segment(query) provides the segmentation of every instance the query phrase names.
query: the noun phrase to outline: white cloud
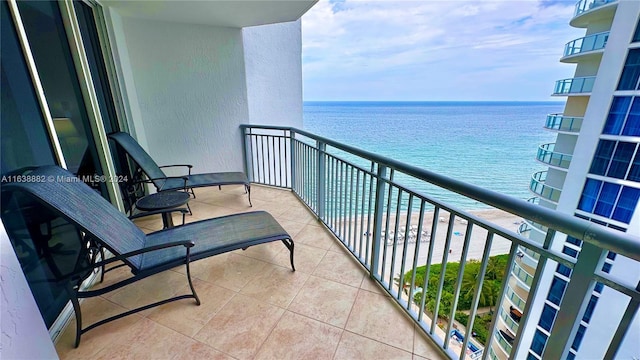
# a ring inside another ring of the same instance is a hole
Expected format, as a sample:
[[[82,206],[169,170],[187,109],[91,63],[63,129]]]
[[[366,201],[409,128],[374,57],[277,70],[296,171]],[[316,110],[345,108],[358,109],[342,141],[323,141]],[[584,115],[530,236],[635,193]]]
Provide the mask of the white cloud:
[[[349,100],[353,99],[376,100],[547,100],[555,78],[572,76],[572,66],[558,63],[565,42],[584,35],[584,30],[570,28],[568,24],[573,12],[574,0],[551,3],[538,1],[481,1],[347,1],[333,3],[321,0],[303,17],[303,64],[305,100]]]

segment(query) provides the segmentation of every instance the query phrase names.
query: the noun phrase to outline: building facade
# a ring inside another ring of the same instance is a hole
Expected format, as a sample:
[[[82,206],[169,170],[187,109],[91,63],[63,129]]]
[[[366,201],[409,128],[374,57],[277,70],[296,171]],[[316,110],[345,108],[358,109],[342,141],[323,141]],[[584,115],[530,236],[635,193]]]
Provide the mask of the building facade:
[[[599,0],[579,0],[569,25],[585,29],[585,36],[567,43],[560,59],[561,63],[576,64],[574,77],[556,81],[553,95],[568,98],[562,114],[548,114],[544,128],[557,134],[555,143],[540,145],[535,158],[548,169],[532,174],[530,189],[534,196],[528,201],[581,218],[611,229],[636,235],[640,234],[640,206],[640,94],[638,84],[640,73],[640,3],[635,1]],[[506,295],[499,310],[497,331],[489,351],[493,358],[504,359],[512,355],[516,358],[541,359],[571,274],[571,269],[559,263],[547,262],[539,269],[539,255],[521,247],[511,272]],[[566,358],[603,358],[614,333],[626,307],[625,296],[596,282],[579,325],[574,331],[572,345]],[[550,247],[572,258],[577,258],[582,242],[572,237],[548,235],[548,228],[526,219],[519,231],[540,244],[547,242]],[[640,265],[635,261],[609,252],[601,265],[602,271],[633,284],[639,283]],[[617,355],[621,358],[637,358],[640,354],[637,327],[628,334]],[[526,304],[536,271],[540,274],[540,292],[531,295],[540,306],[528,308]],[[525,311],[527,320],[520,339],[515,339]],[[512,345],[519,340],[520,344],[516,354],[512,354]]]

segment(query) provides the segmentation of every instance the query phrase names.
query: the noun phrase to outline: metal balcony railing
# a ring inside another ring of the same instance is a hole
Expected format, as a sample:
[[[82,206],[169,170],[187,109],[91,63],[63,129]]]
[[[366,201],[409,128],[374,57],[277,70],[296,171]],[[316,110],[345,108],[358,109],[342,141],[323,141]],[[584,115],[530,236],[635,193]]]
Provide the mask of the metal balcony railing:
[[[604,32],[595,34],[576,39],[567,43],[564,49],[563,57],[565,57],[596,50],[604,49],[606,45],[609,36],[609,32]]]
[[[556,81],[555,87],[552,95],[565,95],[576,94],[589,93],[592,91],[596,76],[589,76],[587,77],[579,77],[560,80]]]
[[[546,179],[547,171],[540,171],[533,174],[530,184],[530,190],[534,193],[552,202],[557,203],[561,194],[561,190],[559,189],[545,184]]]
[[[625,233],[612,231],[575,217],[466,183],[301,130],[287,127],[242,125],[245,169],[252,182],[291,189],[367,270],[371,278],[377,281],[449,358],[462,358],[450,345],[453,321],[448,321],[442,330],[432,318],[435,314],[453,320],[460,299],[464,269],[469,256],[472,238],[481,238],[479,268],[470,304],[468,329],[472,329],[477,313],[480,297],[493,243],[497,237],[511,242],[507,264],[508,269],[513,268],[518,249],[525,248],[539,254],[539,261],[526,299],[520,299],[507,284],[511,272],[505,272],[498,298],[499,302],[516,299],[523,314],[512,346],[515,353],[531,345],[520,342],[523,329],[536,326],[538,319],[529,318],[528,307],[541,307],[543,297],[535,297],[536,292],[550,290],[541,286],[541,274],[547,262],[560,263],[573,270],[558,311],[554,325],[543,354],[544,358],[566,358],[596,282],[601,283],[627,297],[630,302],[618,319],[608,319],[618,324],[611,341],[600,345],[607,358],[613,358],[637,312],[640,296],[634,285],[626,284],[602,271],[598,265],[611,251],[634,261],[640,261],[640,239]],[[547,235],[542,245],[475,215],[405,186],[407,179],[443,188],[481,203],[538,223],[548,228]],[[556,234],[569,235],[584,242],[576,260],[550,247]],[[443,303],[443,286],[447,264],[452,261],[460,262],[450,304]],[[493,316],[486,345],[501,340],[496,328],[498,311]],[[437,283],[428,282],[429,270],[433,264],[442,264]],[[461,251],[450,252],[454,235],[461,244]],[[415,269],[424,265],[427,273],[420,277]],[[466,336],[460,351],[468,348],[470,336]],[[432,296],[433,308],[427,307],[427,296]]]
[[[571,162],[572,156],[571,154],[565,154],[554,151],[555,147],[555,143],[547,143],[539,146],[536,157],[537,160],[543,163],[565,169],[569,169],[568,168]]]
[[[580,131],[583,121],[583,117],[571,117],[556,113],[556,114],[548,114],[544,127],[547,129],[566,132],[577,133]]]
[[[610,3],[617,2],[617,0],[581,0],[576,3],[574,13],[574,17],[575,17],[585,12],[599,7]]]

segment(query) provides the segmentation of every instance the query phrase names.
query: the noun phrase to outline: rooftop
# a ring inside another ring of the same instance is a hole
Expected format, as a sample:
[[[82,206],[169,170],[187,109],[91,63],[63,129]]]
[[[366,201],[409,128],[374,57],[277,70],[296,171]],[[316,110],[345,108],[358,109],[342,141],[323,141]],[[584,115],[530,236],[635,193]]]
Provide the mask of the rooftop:
[[[276,218],[295,240],[295,273],[289,267],[288,251],[279,241],[212,257],[193,263],[192,270],[196,289],[203,303],[198,307],[190,300],[177,301],[114,321],[85,333],[79,347],[74,350],[75,320],[70,323],[55,345],[61,359],[141,358],[168,359],[253,359],[276,358],[352,359],[359,358],[431,359],[445,358],[440,352],[385,291],[366,275],[366,271],[341,244],[290,191],[254,185],[251,192],[253,207],[249,207],[242,187],[205,188],[196,190],[197,198],[190,201],[193,216],[186,215],[186,223],[244,211],[266,210]],[[86,300],[82,305],[85,325],[113,314],[164,298],[188,289],[183,267],[177,268],[151,277],[101,297]],[[136,222],[147,233],[162,228],[161,218],[157,215]],[[125,267],[107,273],[103,286],[129,275]],[[182,221],[176,215],[175,224]]]

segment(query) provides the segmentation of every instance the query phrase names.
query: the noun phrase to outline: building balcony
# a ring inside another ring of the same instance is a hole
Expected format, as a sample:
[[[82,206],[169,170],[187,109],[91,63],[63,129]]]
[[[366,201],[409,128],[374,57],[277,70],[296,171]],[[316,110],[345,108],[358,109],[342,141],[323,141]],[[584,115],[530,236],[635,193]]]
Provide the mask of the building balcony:
[[[613,15],[617,6],[618,0],[579,0],[575,6],[574,15],[569,24],[574,27],[586,27],[591,19],[598,18],[613,17]]]
[[[189,222],[251,210],[269,211],[295,239],[295,258],[296,272],[291,272],[287,254],[276,243],[248,248],[194,262],[191,268],[195,286],[202,300],[200,307],[185,301],[173,302],[92,330],[83,335],[81,345],[74,350],[75,326],[68,326],[55,346],[61,359],[82,359],[103,357],[208,359],[215,358],[290,358],[294,357],[335,358],[375,357],[392,358],[410,357],[441,359],[445,357],[407,315],[396,307],[392,298],[366,274],[365,270],[344,247],[289,190],[252,186],[252,207],[248,207],[243,188],[229,187],[196,189],[197,197],[189,202],[194,215],[185,218]],[[175,269],[149,278],[107,296],[83,302],[83,322],[90,323],[109,314],[142,305],[182,291],[184,280],[183,269]],[[158,215],[135,222],[146,232],[162,230],[162,219]],[[128,272],[116,270],[106,275],[104,286],[128,276]],[[178,225],[183,220],[176,214],[173,221]]]
[[[609,36],[609,31],[603,32],[576,39],[567,43],[565,46],[563,55],[560,61],[563,62],[576,62],[585,56],[603,53],[605,47]]]
[[[581,128],[583,120],[583,117],[571,117],[556,113],[547,115],[547,118],[544,127],[545,129],[552,130],[564,133],[578,134]]]
[[[561,194],[561,190],[559,189],[545,184],[546,179],[547,171],[540,171],[533,174],[530,184],[530,191],[539,196],[553,203],[557,204]]]
[[[517,249],[527,248],[547,261],[563,260],[573,272],[564,295],[573,301],[561,304],[557,316],[567,321],[553,327],[543,356],[557,358],[572,345],[572,333],[579,325],[591,294],[590,284],[597,280],[637,301],[640,296],[631,286],[600,272],[593,257],[610,250],[636,261],[640,260],[640,240],[630,235],[601,229],[585,221],[376,155],[301,130],[271,126],[242,126],[245,170],[252,182],[253,207],[248,207],[243,188],[230,186],[219,189],[196,189],[197,197],[189,202],[194,215],[187,216],[188,222],[252,210],[268,210],[292,236],[295,246],[296,272],[290,272],[287,250],[279,244],[265,244],[196,261],[190,268],[203,303],[200,307],[181,301],[166,304],[96,328],[84,334],[79,348],[73,349],[74,325],[69,325],[56,343],[61,359],[113,357],[186,358],[232,357],[245,359],[306,357],[339,359],[365,357],[396,358],[460,358],[464,351],[472,360],[485,353],[472,344],[465,328],[458,328],[464,339],[455,341],[453,323],[455,305],[448,309],[442,298],[460,302],[462,281],[456,281],[454,293],[448,296],[442,282],[427,292],[432,283],[421,277],[417,267],[447,266],[451,262],[476,261],[486,270],[492,254],[510,254],[505,268],[514,270],[499,292],[521,313],[528,307],[541,307],[543,299],[524,305],[530,291],[546,291],[519,263]],[[493,220],[456,207],[394,181],[400,173],[471,198],[504,213],[535,222],[584,242],[580,258],[567,260],[562,253],[541,246],[516,233],[518,222],[507,228]],[[86,322],[167,297],[182,290],[176,281],[185,279],[181,269],[171,269],[113,293],[82,302]],[[530,346],[506,338],[495,320],[487,330],[486,344],[516,354],[521,346]],[[162,219],[146,218],[135,223],[147,232],[161,229]],[[614,340],[632,326],[626,313],[620,317]],[[127,275],[124,267],[108,273],[103,286]],[[520,320],[518,330],[536,325],[537,319]],[[478,275],[474,289],[481,289],[484,277]],[[477,303],[468,310],[472,319],[478,312]],[[616,348],[621,345],[615,341],[600,346]],[[433,291],[436,301],[425,301]],[[471,296],[478,299],[480,290],[474,290]],[[349,152],[351,161],[340,157]]]
[[[558,168],[564,169],[568,169],[571,162],[572,156],[571,154],[567,154],[556,152],[554,151],[555,143],[547,143],[539,146],[537,153],[536,160],[544,164]]]
[[[567,96],[578,95],[585,96],[590,94],[593,88],[595,82],[596,76],[589,76],[587,77],[579,77],[560,80],[556,81],[556,82],[552,96]]]

